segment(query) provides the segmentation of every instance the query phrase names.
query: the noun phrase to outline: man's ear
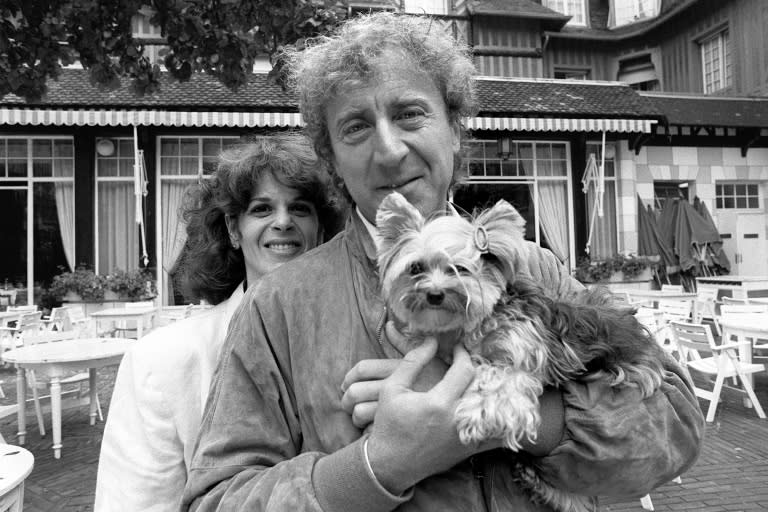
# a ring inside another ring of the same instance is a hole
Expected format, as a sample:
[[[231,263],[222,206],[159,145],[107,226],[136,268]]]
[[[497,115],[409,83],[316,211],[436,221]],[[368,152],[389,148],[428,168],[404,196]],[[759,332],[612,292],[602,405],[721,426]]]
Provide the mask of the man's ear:
[[[420,212],[406,200],[404,196],[397,192],[393,192],[385,197],[379,205],[376,216],[376,226],[381,237],[381,246],[379,249],[385,251],[393,246],[398,240],[409,232],[420,232],[423,226],[424,220]]]

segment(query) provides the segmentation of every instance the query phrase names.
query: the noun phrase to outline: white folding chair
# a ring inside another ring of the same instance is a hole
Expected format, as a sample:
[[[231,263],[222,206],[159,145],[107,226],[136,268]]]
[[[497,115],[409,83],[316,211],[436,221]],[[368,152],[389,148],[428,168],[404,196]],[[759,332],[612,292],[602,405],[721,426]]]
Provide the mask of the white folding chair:
[[[724,296],[720,299],[724,305],[745,305],[749,304],[748,298],[735,298],[728,296]]]
[[[655,510],[652,501],[650,494],[647,494],[640,499],[642,508],[645,510],[653,511]],[[680,484],[682,483],[681,477],[679,476],[675,478],[674,477],[673,482]]]
[[[662,292],[675,293],[684,293],[684,289],[683,285],[678,285],[664,284],[660,287]]]
[[[721,331],[719,323],[719,315],[717,309],[718,305],[717,298],[718,289],[714,288],[704,288],[697,291],[697,295],[694,303],[692,319],[693,323],[698,323],[711,322],[717,335],[721,335]]]
[[[701,388],[694,383],[694,390],[696,395],[710,402],[706,417],[707,422],[713,422],[716,410],[725,379],[736,377],[740,379],[745,392],[749,397],[759,417],[765,419],[765,414],[754,392],[747,375],[766,370],[763,364],[748,364],[739,360],[738,353],[739,345],[747,342],[734,343],[726,341],[718,346],[715,342],[710,329],[708,325],[677,322],[670,323],[675,342],[678,347],[678,359],[682,367],[690,374],[690,370],[709,376],[715,376],[715,382],[712,390]],[[704,352],[710,352],[712,356],[704,357],[700,356]]]

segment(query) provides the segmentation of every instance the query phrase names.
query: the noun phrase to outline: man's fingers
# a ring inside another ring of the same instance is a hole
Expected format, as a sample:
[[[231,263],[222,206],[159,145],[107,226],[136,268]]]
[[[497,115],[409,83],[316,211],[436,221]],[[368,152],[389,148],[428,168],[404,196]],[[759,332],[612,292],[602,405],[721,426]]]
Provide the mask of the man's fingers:
[[[346,392],[350,385],[355,382],[374,380],[383,380],[390,376],[394,370],[399,364],[400,360],[380,359],[360,360],[352,369],[348,371],[343,380],[341,387],[342,392]]]
[[[351,413],[356,405],[363,402],[374,401],[378,400],[379,393],[382,386],[382,380],[364,381],[352,383],[346,390],[342,397],[341,404],[344,411]]]
[[[372,401],[368,402],[358,403],[354,408],[351,414],[353,424],[358,428],[363,429],[373,422],[378,405],[378,401]]]
[[[387,380],[389,384],[406,388],[410,388],[421,371],[435,355],[437,350],[437,343],[434,338],[429,337],[420,345],[406,353],[398,366]]]
[[[435,385],[430,392],[444,397],[450,400],[454,400],[461,397],[474,378],[475,374],[475,370],[468,352],[461,344],[457,344],[454,348],[453,353],[453,361],[442,380]]]

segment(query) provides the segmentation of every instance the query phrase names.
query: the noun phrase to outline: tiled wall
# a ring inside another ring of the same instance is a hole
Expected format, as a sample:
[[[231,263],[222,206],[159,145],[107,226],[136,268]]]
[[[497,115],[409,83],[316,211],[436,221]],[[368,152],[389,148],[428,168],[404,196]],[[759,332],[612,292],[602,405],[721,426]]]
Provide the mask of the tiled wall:
[[[761,180],[761,204],[768,232],[768,219],[766,203],[768,198],[768,148],[750,148],[743,159],[739,148],[705,147],[643,147],[637,155],[630,150],[625,140],[618,145],[616,154],[619,171],[619,250],[633,252],[637,250],[637,195],[647,205],[653,202],[653,180],[687,180],[692,182],[689,197],[698,196],[706,205],[717,224],[717,211],[715,207],[715,183],[721,180]]]

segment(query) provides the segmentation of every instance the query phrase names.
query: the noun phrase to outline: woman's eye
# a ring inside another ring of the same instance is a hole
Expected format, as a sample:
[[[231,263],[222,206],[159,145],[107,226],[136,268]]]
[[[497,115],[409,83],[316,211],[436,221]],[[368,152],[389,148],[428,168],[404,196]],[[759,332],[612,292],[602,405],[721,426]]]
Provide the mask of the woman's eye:
[[[250,215],[261,216],[265,216],[270,214],[272,209],[269,205],[265,204],[258,204],[251,207],[249,211]]]

